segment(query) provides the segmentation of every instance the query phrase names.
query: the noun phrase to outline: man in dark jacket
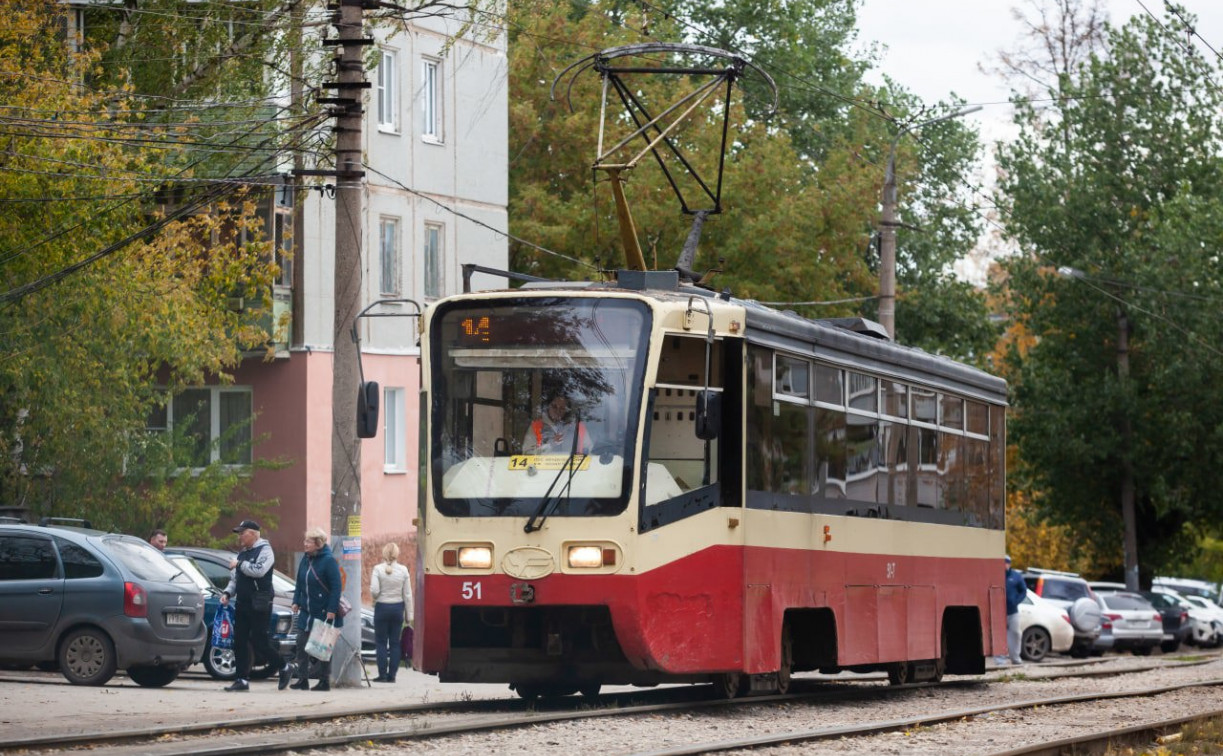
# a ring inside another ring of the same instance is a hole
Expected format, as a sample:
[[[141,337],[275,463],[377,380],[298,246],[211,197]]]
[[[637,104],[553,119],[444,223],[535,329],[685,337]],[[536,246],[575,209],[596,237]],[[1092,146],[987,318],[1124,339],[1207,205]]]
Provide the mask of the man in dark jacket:
[[[1020,625],[1019,605],[1023,602],[1027,594],[1027,588],[1021,573],[1011,567],[1011,559],[1008,554],[1005,558],[1005,578],[1008,646],[1010,662],[1017,665],[1022,663],[1021,651],[1022,637]]]
[[[311,658],[305,650],[313,622],[331,622],[337,627],[342,627],[343,621],[339,608],[343,587],[339,566],[330,549],[326,533],[321,528],[312,528],[305,533],[303,544],[305,553],[299,565],[292,609],[298,619],[296,664],[299,680],[292,685],[293,689],[305,690],[309,688],[310,666]],[[312,690],[330,691],[330,658],[326,661],[318,661],[319,681]],[[282,676],[281,689],[287,686],[286,680]]]
[[[270,543],[261,537],[260,525],[252,520],[245,520],[232,530],[237,533],[241,549],[230,564],[231,578],[220,599],[222,604],[228,604],[232,597],[235,602],[234,625],[234,648],[237,677],[225,690],[230,691],[248,691],[253,652],[268,660],[279,660],[279,652],[271,641],[269,633],[270,617],[274,595],[272,583],[274,556]],[[283,684],[287,684],[292,667],[286,662],[280,669],[280,678]]]

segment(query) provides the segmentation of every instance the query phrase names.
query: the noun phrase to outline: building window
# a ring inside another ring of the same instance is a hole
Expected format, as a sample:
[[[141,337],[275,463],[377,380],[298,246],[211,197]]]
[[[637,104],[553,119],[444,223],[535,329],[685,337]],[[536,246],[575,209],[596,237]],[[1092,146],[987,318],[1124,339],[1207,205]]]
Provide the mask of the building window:
[[[423,253],[424,265],[424,294],[426,298],[434,298],[442,296],[443,284],[442,268],[443,260],[443,227],[437,224],[425,224],[425,232]]]
[[[388,387],[384,389],[384,439],[385,443],[384,472],[401,472],[406,470],[405,425],[405,389]]]
[[[380,293],[396,295],[400,293],[400,269],[398,249],[398,220],[393,218],[381,218],[380,223],[379,242],[380,278]]]
[[[201,468],[215,462],[233,465],[250,465],[252,461],[253,394],[249,387],[215,386],[188,389],[173,397],[166,407],[157,409],[151,416],[148,425],[150,430],[162,430],[172,432],[177,442],[174,452],[176,466],[182,468]]]
[[[378,116],[378,127],[380,131],[398,132],[396,57],[396,52],[383,49],[378,67],[377,94]]]
[[[273,207],[273,239],[275,258],[279,271],[275,281],[277,286],[292,287],[293,217],[293,189],[291,185],[286,184],[276,189]]]
[[[421,102],[422,124],[422,136],[430,141],[441,142],[443,138],[441,126],[442,111],[441,102],[441,65],[440,61],[424,59],[422,70]]]

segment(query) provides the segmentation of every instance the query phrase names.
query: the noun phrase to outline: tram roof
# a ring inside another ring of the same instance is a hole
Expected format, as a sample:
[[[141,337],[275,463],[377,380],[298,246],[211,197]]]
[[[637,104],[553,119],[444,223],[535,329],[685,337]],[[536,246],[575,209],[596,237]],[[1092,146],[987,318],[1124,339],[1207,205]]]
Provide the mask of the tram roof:
[[[561,289],[592,291],[636,292],[659,300],[686,301],[693,295],[744,308],[746,341],[799,355],[816,358],[879,375],[973,396],[992,403],[1007,403],[1007,386],[1003,379],[971,366],[913,347],[899,344],[888,338],[879,324],[860,318],[811,320],[791,311],[779,311],[753,300],[745,300],[688,284],[675,285],[672,271],[649,271],[625,287],[623,276],[620,283],[578,282],[546,282],[525,284],[518,292],[555,292]]]

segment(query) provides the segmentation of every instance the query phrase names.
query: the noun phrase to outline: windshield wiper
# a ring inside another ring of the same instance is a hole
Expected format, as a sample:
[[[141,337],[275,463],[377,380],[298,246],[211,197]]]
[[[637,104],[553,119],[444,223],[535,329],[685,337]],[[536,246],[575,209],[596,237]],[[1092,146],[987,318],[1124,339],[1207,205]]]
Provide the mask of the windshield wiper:
[[[539,506],[529,519],[524,528],[524,533],[531,533],[541,529],[549,514],[553,501],[560,502],[562,495],[567,502],[570,496],[572,480],[576,473],[577,469],[576,459],[581,436],[580,430],[581,426],[580,413],[575,418],[572,449],[552,482]],[[562,476],[566,471],[570,474],[554,500],[551,493]]]

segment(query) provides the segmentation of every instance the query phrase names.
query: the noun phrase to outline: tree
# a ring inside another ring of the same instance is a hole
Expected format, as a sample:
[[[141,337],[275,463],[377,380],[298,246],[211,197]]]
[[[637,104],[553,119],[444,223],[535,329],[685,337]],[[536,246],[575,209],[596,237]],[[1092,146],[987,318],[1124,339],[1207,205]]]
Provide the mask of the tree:
[[[778,17],[752,17],[748,2],[711,9],[702,5],[645,6],[650,39],[689,40],[744,53],[755,63],[771,62],[782,94],[779,115],[764,121],[760,80],[749,76],[737,84],[732,109],[732,146],[726,160],[722,214],[709,218],[704,229],[696,267],[723,269],[714,283],[739,295],[794,308],[813,318],[873,314],[877,284],[877,255],[871,247],[892,123],[866,104],[882,98],[858,79],[866,63],[853,60],[844,48],[853,25],[852,3],[813,2],[795,4]],[[569,65],[600,49],[641,42],[634,16],[616,3],[576,2],[568,5],[523,3],[510,6],[511,145],[510,216],[514,235],[560,254],[555,256],[519,241],[510,245],[513,270],[556,278],[590,277],[594,267],[619,267],[621,256],[610,191],[590,170],[598,132],[599,79],[591,72],[560,84],[561,102],[548,99],[554,78]],[[976,154],[975,137],[960,124],[944,124],[924,136],[924,150],[904,146],[906,219],[924,230],[904,239],[901,284],[924,289],[903,306],[926,312],[928,302],[939,302],[942,320],[921,319],[916,311],[903,335],[907,342],[960,357],[986,354],[993,338],[980,295],[954,282],[949,263],[972,246],[974,214],[962,204],[957,187]],[[648,264],[667,270],[675,264],[691,225],[657,167],[647,159],[631,173],[626,191]],[[706,163],[718,154],[719,112],[686,124],[677,140]],[[656,112],[671,102],[685,81],[655,77],[638,85]],[[917,108],[912,98],[888,89],[885,100]],[[788,58],[784,54],[816,38],[820,44]],[[850,93],[838,96],[828,82]],[[620,126],[613,111],[609,128]]]
[[[1121,554],[1123,500],[1132,493],[1135,515],[1133,526],[1144,584],[1180,551],[1195,547],[1189,534],[1199,527],[1216,530],[1223,503],[1219,462],[1223,406],[1211,379],[1220,368],[1219,326],[1203,304],[1220,295],[1216,252],[1221,235],[1219,196],[1221,190],[1219,92],[1207,67],[1153,20],[1143,17],[1108,32],[1104,46],[1058,78],[1057,105],[1043,114],[1021,102],[1016,113],[1022,136],[1000,154],[1002,201],[1009,213],[1008,229],[1027,253],[1007,264],[1013,315],[1040,338],[1023,359],[1012,354],[1014,413],[1010,432],[1019,445],[1024,473],[1041,493],[1035,504],[1046,522],[1075,527],[1083,546],[1101,554]]]
[[[66,7],[52,0],[22,0],[7,5],[6,23],[0,30],[0,55],[10,73],[0,80],[0,102],[4,102],[6,154],[0,165],[0,193],[7,208],[0,215],[0,317],[0,489],[5,506],[26,506],[34,513],[83,516],[124,529],[144,528],[129,505],[132,499],[160,494],[127,472],[136,439],[143,436],[149,414],[166,401],[165,393],[212,378],[223,380],[245,350],[263,347],[268,334],[256,325],[260,308],[237,311],[228,306],[235,292],[245,292],[256,305],[277,271],[249,200],[235,185],[211,184],[182,194],[178,206],[159,206],[157,189],[187,175],[166,168],[187,163],[178,125],[150,126],[149,101],[109,78],[99,50],[64,37]],[[234,486],[221,482],[208,495],[214,500],[226,500]]]

